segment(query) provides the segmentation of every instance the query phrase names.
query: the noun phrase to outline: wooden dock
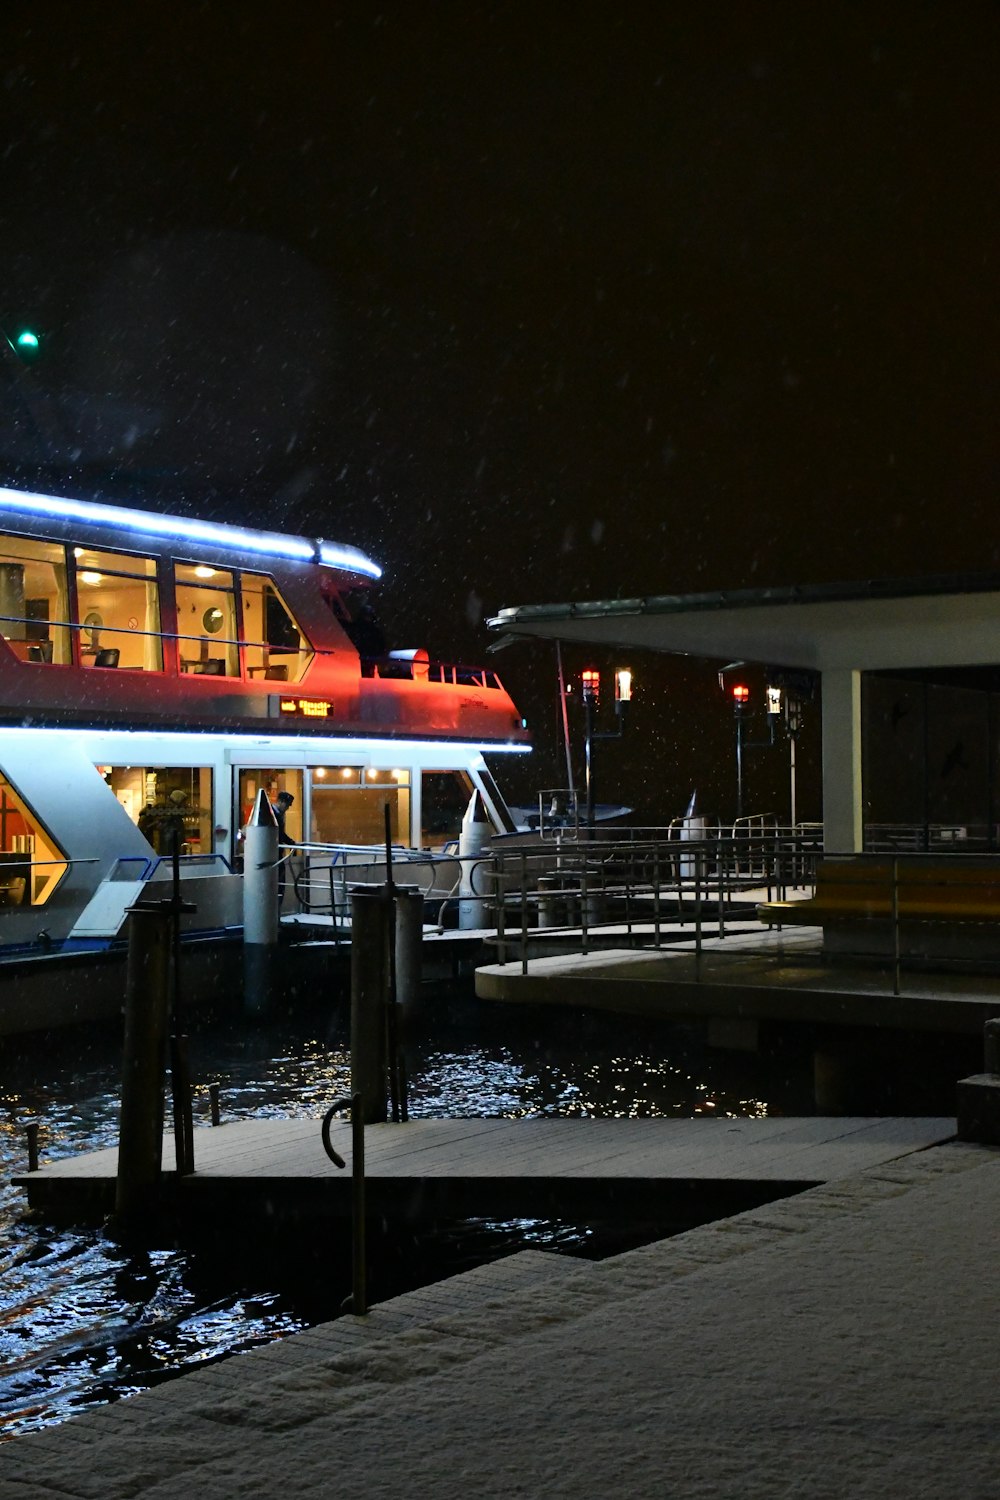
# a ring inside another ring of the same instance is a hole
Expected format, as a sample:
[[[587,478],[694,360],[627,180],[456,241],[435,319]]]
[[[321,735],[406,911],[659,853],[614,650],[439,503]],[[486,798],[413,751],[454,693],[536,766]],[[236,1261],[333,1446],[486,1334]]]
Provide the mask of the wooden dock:
[[[773,1118],[616,1119],[537,1118],[424,1119],[366,1127],[365,1138],[367,1195],[370,1211],[390,1220],[476,1216],[621,1217],[690,1220],[720,1216],[906,1157],[955,1136],[953,1118]],[[238,1214],[243,1221],[349,1216],[351,1204],[351,1132],[349,1122],[336,1121],[331,1140],[349,1166],[340,1171],[325,1157],[317,1118],[240,1121],[195,1131],[195,1173],[179,1179],[173,1169],[173,1140],[165,1140],[162,1202],[170,1216],[195,1223]],[[27,1192],[31,1208],[60,1219],[99,1219],[114,1206],[117,1147],[48,1163],[13,1180]]]

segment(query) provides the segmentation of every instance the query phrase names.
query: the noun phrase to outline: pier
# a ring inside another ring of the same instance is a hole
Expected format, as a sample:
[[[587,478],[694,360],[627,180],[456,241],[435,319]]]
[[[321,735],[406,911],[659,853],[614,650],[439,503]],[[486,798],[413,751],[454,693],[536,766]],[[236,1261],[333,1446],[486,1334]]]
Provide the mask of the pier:
[[[949,1139],[955,1132],[954,1118],[699,1118],[690,1119],[496,1118],[425,1119],[370,1125],[365,1130],[366,1188],[370,1213],[395,1221],[424,1217],[609,1215],[690,1223],[739,1210],[901,1159]],[[330,1138],[349,1168],[340,1172],[323,1151],[319,1119],[240,1120],[194,1131],[195,1173],[177,1177],[173,1138],[165,1139],[159,1201],[167,1215],[190,1228],[224,1215],[243,1228],[274,1219],[319,1216],[348,1219],[351,1211],[351,1126],[336,1120]],[[114,1205],[118,1153],[115,1147],[48,1163],[15,1179],[34,1209],[59,1218],[102,1219]]]
[[[532,958],[523,964],[514,956],[476,969],[475,988],[480,999],[517,1003],[583,1006],[680,1022],[739,1023],[749,1038],[761,1023],[887,1031],[896,1030],[981,1039],[985,1022],[1000,1012],[996,974],[936,966],[907,969],[899,993],[894,993],[892,966],[888,961],[831,962],[823,954],[821,929],[804,927],[784,930],[759,930],[703,939],[700,953],[676,947],[633,947]]]
[[[0,1489],[13,1500],[212,1496],[233,1500],[252,1494],[312,1498],[372,1484],[418,1495],[508,1497],[529,1488],[552,1495],[627,1492],[634,1496],[711,1494],[765,1500],[786,1492],[810,1499],[884,1500],[885,1495],[995,1495],[1000,1446],[992,1416],[995,1392],[994,1248],[1000,1223],[1000,1151],[952,1142],[906,1155],[785,1199],[595,1264],[531,1250],[376,1306],[366,1318],[342,1317],[0,1447]]]

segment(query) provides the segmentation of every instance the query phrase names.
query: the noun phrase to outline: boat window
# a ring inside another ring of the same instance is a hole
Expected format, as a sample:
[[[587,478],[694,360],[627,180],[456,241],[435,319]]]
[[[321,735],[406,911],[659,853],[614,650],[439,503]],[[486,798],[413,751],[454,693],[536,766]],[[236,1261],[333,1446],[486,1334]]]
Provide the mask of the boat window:
[[[180,835],[180,854],[189,855],[214,852],[213,835],[213,800],[212,771],[210,767],[163,767],[99,766],[99,770],[121,804],[156,852],[162,855],[172,855],[174,830]]]
[[[463,818],[474,790],[473,782],[468,773],[460,770],[424,770],[421,779],[421,847],[435,848],[460,837]]]
[[[390,810],[390,835],[393,843],[410,844],[410,771],[405,768],[378,769],[346,765],[328,765],[311,767],[311,841],[319,843],[374,845],[385,844],[385,807]]]
[[[265,576],[242,572],[240,578],[243,618],[242,638],[245,644],[246,674],[252,678],[296,682],[301,679],[313,655],[310,645],[271,579]]]
[[[253,768],[239,770],[238,799],[241,831],[246,826],[253,812],[259,791],[263,789],[273,806],[280,791],[289,793],[294,800],[285,813],[285,832],[293,843],[303,842],[302,819],[303,798],[302,793],[303,774],[300,770],[287,769]]]
[[[0,631],[10,647],[21,660],[40,664],[69,664],[72,659],[66,556],[65,547],[55,544],[26,538],[0,535]]]
[[[177,562],[175,566],[175,579],[180,671],[197,675],[238,676],[240,672],[234,576],[231,572],[204,564]]]
[[[369,677],[376,675],[376,663],[386,656],[388,649],[387,641],[378,617],[375,596],[369,588],[338,589],[331,581],[323,579],[324,596],[332,612],[359,654],[362,675]]]
[[[79,653],[82,664],[89,667],[115,667],[134,670],[161,671],[163,667],[158,585],[155,559],[75,547],[73,551],[77,598]]]
[[[494,816],[503,832],[512,833],[517,832],[517,825],[491,773],[484,766],[479,773],[482,785]]]
[[[0,907],[24,907],[45,905],[68,866],[62,852],[38,820],[32,810],[0,772]]]

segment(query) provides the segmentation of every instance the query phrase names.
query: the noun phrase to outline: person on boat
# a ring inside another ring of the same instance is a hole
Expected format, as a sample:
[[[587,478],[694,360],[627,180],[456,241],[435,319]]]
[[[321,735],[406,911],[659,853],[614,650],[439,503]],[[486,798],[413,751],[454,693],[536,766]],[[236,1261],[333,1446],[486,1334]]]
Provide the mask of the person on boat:
[[[162,804],[147,803],[139,816],[137,823],[139,830],[160,855],[172,855],[176,839],[178,852],[183,852],[186,830],[186,820],[190,810],[188,806],[188,795],[183,789],[175,789],[170,793],[166,802]]]
[[[287,877],[287,854],[293,848],[297,847],[294,840],[288,834],[286,828],[286,814],[295,801],[294,794],[282,789],[277,795],[272,805],[278,828],[280,861],[278,867],[278,899],[279,909],[282,904]]]

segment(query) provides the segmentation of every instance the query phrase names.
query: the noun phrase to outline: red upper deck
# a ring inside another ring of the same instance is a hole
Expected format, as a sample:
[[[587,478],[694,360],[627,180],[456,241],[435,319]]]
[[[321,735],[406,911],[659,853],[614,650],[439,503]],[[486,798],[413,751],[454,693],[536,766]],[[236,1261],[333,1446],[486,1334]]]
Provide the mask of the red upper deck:
[[[383,735],[394,738],[454,738],[484,743],[524,743],[528,738],[514,704],[494,672],[433,663],[424,652],[389,653],[365,607],[366,592],[381,570],[359,551],[332,543],[0,488],[0,718],[9,723],[110,724],[126,727],[254,728],[274,732]]]

